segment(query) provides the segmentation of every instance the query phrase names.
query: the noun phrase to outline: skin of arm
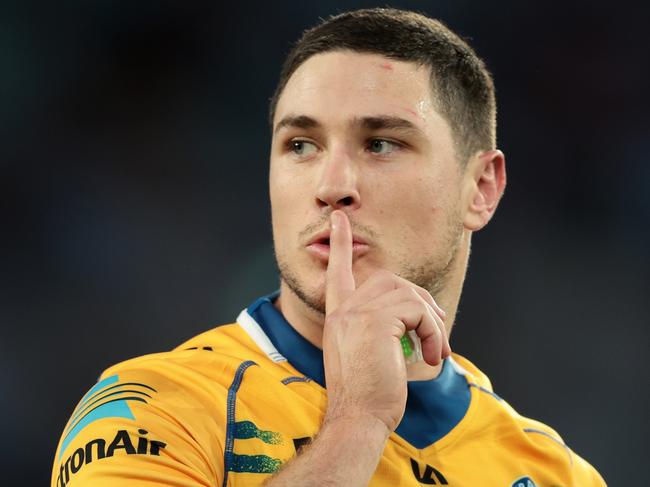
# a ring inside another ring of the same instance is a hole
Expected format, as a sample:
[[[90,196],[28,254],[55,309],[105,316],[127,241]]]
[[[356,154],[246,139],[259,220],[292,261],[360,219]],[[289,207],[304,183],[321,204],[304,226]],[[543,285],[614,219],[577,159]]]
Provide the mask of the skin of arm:
[[[390,432],[384,423],[368,415],[355,417],[343,417],[332,419],[326,418],[321,429],[312,442],[301,449],[298,455],[277,474],[263,484],[268,487],[286,487],[307,486],[324,487],[343,486],[356,487],[367,486],[377,466]]]

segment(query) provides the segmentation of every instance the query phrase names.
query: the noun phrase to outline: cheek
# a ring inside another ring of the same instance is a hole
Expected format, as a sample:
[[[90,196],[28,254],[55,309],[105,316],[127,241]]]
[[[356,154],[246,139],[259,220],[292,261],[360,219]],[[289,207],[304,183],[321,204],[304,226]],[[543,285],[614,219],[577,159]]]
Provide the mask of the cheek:
[[[285,232],[287,216],[287,194],[291,187],[287,178],[283,176],[281,172],[275,169],[272,164],[269,176],[269,192],[271,207],[272,227],[274,240],[276,247],[281,243],[283,237],[286,237],[287,232]]]
[[[291,241],[298,233],[303,226],[307,223],[304,218],[305,208],[304,202],[308,196],[308,190],[305,184],[288,171],[277,169],[272,166],[269,176],[269,190],[274,240],[277,245],[282,242]]]
[[[433,178],[419,177],[415,178],[399,178],[392,180],[389,186],[376,192],[377,197],[381,197],[384,201],[382,205],[383,213],[408,227],[412,229],[413,233],[420,233],[419,230],[438,214],[440,209],[440,201],[439,192],[435,189],[439,186]]]
[[[286,208],[288,207],[291,200],[295,198],[296,186],[288,171],[282,168],[281,163],[272,163],[269,175],[269,191],[271,202],[272,212],[274,217],[285,217]]]
[[[391,181],[390,188],[383,188],[375,193],[377,198],[382,198],[376,201],[381,209],[386,229],[391,228],[394,233],[390,238],[398,239],[401,245],[418,252],[437,247],[445,239],[450,221],[450,215],[453,209],[454,194],[450,189],[456,184],[453,179],[442,174],[421,174],[413,177],[398,177]]]
[[[425,197],[430,195],[422,194],[422,197],[416,197],[412,195],[406,202],[408,206],[403,210],[403,214],[409,215],[407,222],[410,233],[414,236],[416,241],[425,243],[431,240],[434,230],[439,226],[442,213],[441,208],[436,204],[435,200]]]
[[[272,162],[269,174],[269,186],[271,201],[271,205],[293,206],[301,201],[307,196],[311,174],[285,161],[280,160],[276,162]]]

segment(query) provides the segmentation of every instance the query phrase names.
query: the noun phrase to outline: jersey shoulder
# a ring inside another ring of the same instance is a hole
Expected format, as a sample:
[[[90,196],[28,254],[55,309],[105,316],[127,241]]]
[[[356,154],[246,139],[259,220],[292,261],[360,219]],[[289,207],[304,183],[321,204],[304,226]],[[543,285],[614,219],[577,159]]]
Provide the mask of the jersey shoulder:
[[[544,478],[553,478],[560,485],[573,485],[601,487],[607,485],[595,468],[569,448],[556,430],[542,422],[521,415],[505,400],[494,392],[489,378],[476,366],[466,358],[454,354],[453,358],[456,364],[464,371],[475,401],[481,407],[476,407],[476,427],[480,431],[479,435],[498,440],[499,444],[507,447],[512,453],[518,452],[521,458],[529,458],[531,465],[536,465],[539,470],[538,475]]]
[[[453,363],[467,379],[469,384],[475,384],[482,387],[491,392],[492,392],[492,385],[490,380],[486,374],[485,374],[475,365],[468,359],[456,353],[452,353]]]
[[[219,459],[223,459],[228,391],[243,361],[264,361],[265,357],[236,323],[220,326],[192,338],[172,351],[141,356],[114,365],[101,374],[99,380],[82,398],[74,410],[62,434],[55,456],[51,486],[112,485],[124,478],[125,472],[138,473],[133,477],[142,479],[144,486],[163,477],[172,485],[214,485],[220,483]],[[134,479],[128,485],[139,485]]]
[[[567,445],[557,430],[543,422],[523,416],[516,411],[506,402],[502,401],[505,409],[518,425],[522,432],[526,435],[528,442],[536,448],[538,456],[549,466],[555,466],[557,473],[571,485],[577,485],[589,487],[597,487],[606,486],[605,481],[596,469]]]

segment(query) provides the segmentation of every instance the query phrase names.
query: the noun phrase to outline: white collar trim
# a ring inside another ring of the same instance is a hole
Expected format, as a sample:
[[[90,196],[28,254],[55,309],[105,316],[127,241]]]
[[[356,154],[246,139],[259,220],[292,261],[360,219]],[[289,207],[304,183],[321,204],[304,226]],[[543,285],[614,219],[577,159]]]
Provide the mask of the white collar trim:
[[[236,321],[263,352],[275,363],[281,362],[285,362],[288,360],[281,354],[280,354],[271,341],[260,326],[248,312],[246,308],[239,313]]]

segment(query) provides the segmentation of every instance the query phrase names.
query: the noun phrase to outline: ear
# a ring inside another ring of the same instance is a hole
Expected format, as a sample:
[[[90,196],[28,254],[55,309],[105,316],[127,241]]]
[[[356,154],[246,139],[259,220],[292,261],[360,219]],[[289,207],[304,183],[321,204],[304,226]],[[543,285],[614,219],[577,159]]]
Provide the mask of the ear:
[[[491,150],[478,154],[470,160],[465,171],[465,179],[463,200],[466,205],[464,224],[465,228],[471,231],[477,231],[484,227],[491,219],[504,192],[506,183],[505,155],[499,150]]]

